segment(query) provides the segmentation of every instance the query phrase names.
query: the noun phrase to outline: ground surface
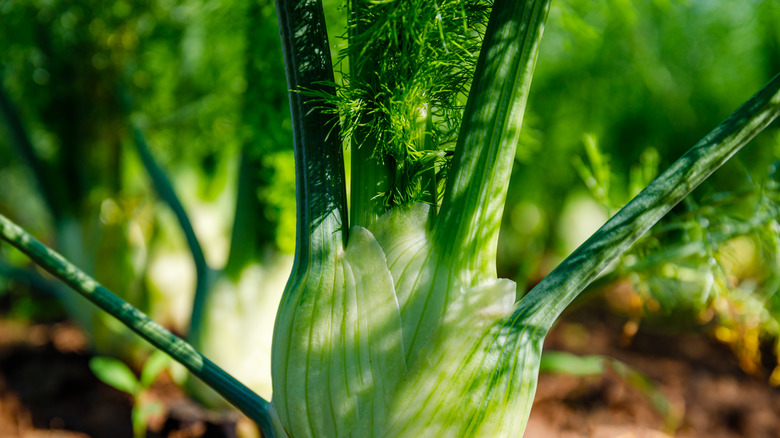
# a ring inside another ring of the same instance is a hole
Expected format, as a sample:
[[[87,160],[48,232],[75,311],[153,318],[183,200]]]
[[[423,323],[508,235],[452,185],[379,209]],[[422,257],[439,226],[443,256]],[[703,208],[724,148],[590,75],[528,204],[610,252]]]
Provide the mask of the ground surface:
[[[621,346],[621,319],[606,315],[594,316],[592,311],[580,311],[566,317],[547,342],[546,349],[565,350],[581,354],[603,354],[615,358],[648,376],[671,403],[672,411],[682,413],[677,430],[670,429],[644,393],[611,370],[600,376],[576,377],[564,375],[542,375],[526,437],[659,438],[666,436],[724,438],[780,438],[780,390],[772,388],[759,378],[745,376],[728,350],[702,335],[659,335],[640,330],[628,346]],[[67,323],[27,325],[0,319],[0,438],[13,437],[131,437],[131,397],[100,383],[90,373],[83,335]],[[169,409],[151,420],[149,437],[232,437],[236,418],[209,416],[186,400],[171,382],[163,378],[155,387],[152,397],[162,401]]]
[[[703,334],[674,335],[653,333],[658,328],[641,329],[628,345],[621,346],[621,318],[606,315],[596,316],[589,314],[571,315],[560,324],[545,345],[546,349],[565,350],[581,354],[603,354],[617,359],[650,378],[670,404],[672,413],[678,413],[679,420],[671,422],[677,427],[665,427],[665,418],[653,406],[647,395],[610,370],[601,376],[580,378],[558,375],[541,375],[535,403],[525,437],[657,438],[672,436],[683,438],[703,437],[714,438],[780,438],[780,389],[769,386],[764,378],[747,376],[739,367],[738,363],[728,348],[713,341]]]

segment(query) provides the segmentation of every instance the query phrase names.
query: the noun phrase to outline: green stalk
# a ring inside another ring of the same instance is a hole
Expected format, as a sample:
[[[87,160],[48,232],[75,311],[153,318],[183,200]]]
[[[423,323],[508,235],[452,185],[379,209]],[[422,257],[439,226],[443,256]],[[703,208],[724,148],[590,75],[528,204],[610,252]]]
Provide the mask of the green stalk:
[[[430,204],[429,217],[429,229],[431,229],[435,223],[438,211],[438,184],[436,172],[435,162],[431,162],[431,167],[423,172],[422,177],[424,190],[427,192],[426,203]],[[417,121],[418,138],[422,145],[421,150],[436,152],[436,147],[433,143],[432,135],[433,127],[433,118],[430,114],[426,114],[426,116]]]
[[[256,182],[257,178],[253,177],[252,173],[261,171],[262,164],[261,160],[253,159],[246,150],[242,150],[240,156],[234,217],[231,234],[229,256],[223,271],[230,278],[237,279],[244,268],[262,253],[264,245],[271,242],[270,230],[274,225],[262,214],[257,194],[258,186]],[[246,143],[243,149],[247,149]]]
[[[382,200],[378,198],[378,194],[386,191],[388,186],[388,172],[386,167],[381,165],[374,156],[374,140],[368,128],[361,126],[357,126],[351,148],[350,189],[350,224],[367,228],[373,225],[384,212]]]
[[[269,403],[260,397],[194,349],[192,346],[162,327],[147,316],[103,287],[91,277],[66,260],[58,253],[44,245],[0,213],[0,237],[27,255],[46,270],[106,312],[112,315],[155,347],[165,352],[214,389],[228,401],[258,424],[265,436],[271,438],[275,436],[269,413]]]
[[[516,0],[497,0],[494,4],[465,110],[450,174],[445,191],[439,219],[435,228],[434,242],[448,258],[447,263],[462,270],[460,276],[465,285],[471,286],[495,277],[495,263],[498,234],[524,111],[546,18],[550,4],[549,0],[520,1]]]
[[[296,174],[297,226],[295,258],[293,269],[281,300],[274,329],[272,352],[272,377],[275,409],[287,434],[298,437],[317,435],[314,431],[329,430],[327,437],[332,434],[333,415],[319,393],[329,389],[321,375],[329,371],[322,363],[323,353],[313,352],[312,344],[318,344],[325,335],[322,327],[317,325],[329,311],[339,276],[337,266],[346,246],[348,226],[343,156],[335,111],[326,111],[323,105],[302,95],[299,89],[332,94],[333,73],[322,5],[319,0],[276,0],[289,93]]]
[[[437,329],[451,304],[460,296],[463,290],[496,280],[495,265],[498,233],[526,101],[550,0],[498,0],[493,6],[466,107],[441,207],[430,237],[430,245],[400,258],[388,253],[389,264],[394,272],[404,326],[403,331],[407,361],[412,362],[433,331]],[[383,237],[377,237],[387,252],[397,244]],[[424,275],[415,274],[423,262],[426,266]]]
[[[299,91],[304,89],[332,93],[334,78],[322,5],[320,1],[300,1],[277,0],[276,3],[288,84],[292,122],[296,169],[297,228],[296,247],[296,265],[293,274],[309,265],[309,259],[346,244],[348,225],[343,157],[337,120],[319,103],[302,95]]]
[[[190,336],[197,336],[204,311],[203,307],[208,289],[209,278],[212,271],[207,264],[204,254],[188,216],[175,191],[171,182],[163,170],[154,158],[140,130],[133,127],[134,143],[143,165],[160,199],[167,204],[176,217],[183,232],[192,256],[196,271],[196,284],[189,330]],[[194,339],[190,338],[190,342],[197,343]]]
[[[387,167],[382,165],[375,155],[377,145],[376,132],[371,126],[377,116],[372,112],[376,109],[367,106],[361,110],[360,120],[351,139],[350,194],[350,225],[369,228],[384,211],[383,203],[377,195],[388,190],[389,171]],[[360,0],[347,0],[349,22],[353,24],[348,26],[348,46],[350,74],[354,76],[355,80],[375,84],[378,79],[377,74],[381,60],[370,54],[364,53],[365,48],[357,44],[355,36],[364,32],[368,24],[364,18],[371,3]]]
[[[515,313],[517,320],[548,329],[563,311],[605,267],[626,250],[689,193],[756,135],[769,125],[780,113],[780,75],[773,78],[767,85],[706,136],[618,212],[590,238],[568,257],[524,297]]]

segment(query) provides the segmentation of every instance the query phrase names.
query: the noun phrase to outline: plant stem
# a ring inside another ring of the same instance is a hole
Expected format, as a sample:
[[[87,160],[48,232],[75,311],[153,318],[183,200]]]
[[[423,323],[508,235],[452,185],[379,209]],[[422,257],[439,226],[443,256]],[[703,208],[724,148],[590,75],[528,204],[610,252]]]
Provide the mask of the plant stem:
[[[306,270],[310,257],[328,254],[334,247],[346,245],[348,225],[343,155],[336,111],[326,111],[322,104],[301,95],[298,91],[302,89],[332,92],[334,79],[322,4],[320,0],[277,0],[276,4],[283,49],[292,119],[296,174],[297,228],[294,275],[299,269]]]
[[[426,170],[422,175],[423,181],[423,186],[428,194],[426,202],[430,203],[429,218],[429,223],[428,228],[432,229],[435,223],[438,211],[438,184],[435,164],[434,162],[430,169]],[[426,114],[425,119],[417,124],[423,145],[422,150],[435,151],[436,147],[433,143],[431,134],[433,130],[433,118],[430,114]]]
[[[350,225],[355,226],[370,227],[384,212],[383,204],[377,195],[386,191],[388,186],[388,175],[387,168],[379,163],[377,159],[373,157],[375,141],[368,128],[359,125],[355,130],[355,134],[351,144],[350,193]]]
[[[604,268],[628,248],[689,193],[756,135],[769,125],[780,113],[780,75],[778,75],[723,122],[706,136],[618,212],[592,236],[569,256],[522,299],[515,313],[516,321],[530,321],[548,329],[563,311]]]
[[[103,310],[115,317],[154,346],[165,352],[214,389],[228,401],[256,422],[266,437],[271,438],[275,436],[268,410],[270,404],[198,352],[193,347],[152,320],[147,316],[103,287],[95,280],[66,260],[59,254],[44,245],[0,213],[0,237],[24,253],[50,273],[61,280]]]
[[[376,131],[371,129],[376,117],[374,103],[369,101],[359,116],[360,120],[351,139],[350,182],[350,225],[369,228],[384,211],[382,200],[377,195],[388,190],[389,171],[374,155],[377,144]],[[372,4],[368,2],[357,0],[348,0],[348,40],[349,68],[356,81],[374,84],[378,81],[377,73],[382,60],[375,56],[364,54],[365,47],[359,44],[355,36],[364,33],[368,24],[364,18]]]
[[[253,159],[247,151],[248,147],[245,143],[239,159],[239,166],[234,216],[231,233],[229,255],[223,271],[229,278],[237,279],[247,265],[261,256],[264,245],[270,243],[272,239],[267,238],[276,226],[262,212],[262,206],[258,199],[257,191],[260,187],[256,184],[257,179],[253,173],[260,173],[263,165],[261,160]]]
[[[184,234],[192,256],[196,270],[196,284],[189,331],[190,335],[197,336],[203,313],[203,308],[208,288],[209,278],[211,270],[207,264],[204,254],[185,209],[176,194],[172,184],[163,170],[155,160],[142,134],[137,128],[133,128],[134,141],[137,151],[158,195],[169,207],[176,217]],[[196,344],[195,340],[189,339]]]
[[[496,247],[502,214],[529,89],[547,14],[551,0],[496,0],[492,10],[465,111],[438,222],[434,231],[437,244],[450,259],[448,265],[465,268],[463,282],[471,286],[489,278],[495,278]]]

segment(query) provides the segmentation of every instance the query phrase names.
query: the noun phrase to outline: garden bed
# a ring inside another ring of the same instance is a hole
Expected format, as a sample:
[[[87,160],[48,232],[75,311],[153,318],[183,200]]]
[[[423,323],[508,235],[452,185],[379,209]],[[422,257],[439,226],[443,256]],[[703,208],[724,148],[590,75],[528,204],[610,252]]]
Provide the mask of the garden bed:
[[[583,354],[600,354],[616,358],[651,378],[675,407],[685,412],[675,436],[683,438],[706,436],[712,438],[776,438],[780,430],[780,390],[770,387],[764,379],[745,375],[728,349],[699,334],[664,335],[641,329],[628,345],[621,345],[623,320],[612,315],[595,315],[593,309],[583,309],[565,317],[548,339],[545,348]],[[0,320],[0,437],[131,437],[131,397],[99,382],[91,373],[84,335],[69,323],[29,324]],[[525,437],[659,438],[671,435],[664,427],[664,419],[652,406],[647,397],[610,370],[602,376],[581,377],[542,374]],[[208,414],[186,399],[166,376],[156,383],[150,396],[164,403],[166,413],[150,419],[150,437],[233,437],[238,416]],[[243,420],[238,422],[244,431],[247,425]]]

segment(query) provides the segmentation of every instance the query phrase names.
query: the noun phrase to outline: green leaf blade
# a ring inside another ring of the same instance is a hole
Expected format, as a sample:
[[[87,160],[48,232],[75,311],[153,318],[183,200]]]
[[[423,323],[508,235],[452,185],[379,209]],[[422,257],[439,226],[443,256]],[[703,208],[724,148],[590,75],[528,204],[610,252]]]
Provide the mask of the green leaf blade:
[[[143,388],[149,388],[163,371],[171,365],[171,361],[170,357],[160,350],[157,350],[147,358],[142,370],[140,379],[140,383]]]
[[[144,388],[141,383],[127,365],[117,359],[105,357],[93,357],[89,363],[89,367],[97,378],[111,387],[135,396]]]
[[[600,375],[604,373],[605,369],[605,362],[603,356],[580,356],[569,353],[556,351],[547,351],[542,356],[540,366],[540,373],[546,373],[563,374],[580,377]]]

